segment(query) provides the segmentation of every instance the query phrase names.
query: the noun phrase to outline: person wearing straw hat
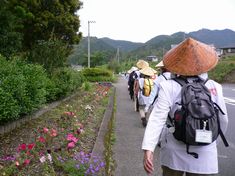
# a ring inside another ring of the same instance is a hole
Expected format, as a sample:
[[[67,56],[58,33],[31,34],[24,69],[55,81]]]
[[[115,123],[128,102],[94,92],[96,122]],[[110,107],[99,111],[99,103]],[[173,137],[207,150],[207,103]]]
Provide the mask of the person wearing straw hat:
[[[150,100],[150,104],[152,104],[153,106],[156,101],[158,95],[160,82],[165,81],[171,79],[171,74],[164,66],[163,61],[161,61],[155,66],[156,68],[161,70],[160,73],[161,74],[157,77],[158,78],[154,80],[154,87],[152,92],[151,93],[150,98],[151,96]]]
[[[148,111],[148,106],[147,106],[149,103],[149,95],[145,95],[143,91],[144,91],[145,78],[147,82],[148,81],[149,86],[147,86],[151,89],[149,89],[150,93],[152,88],[153,88],[153,81],[151,77],[155,75],[156,71],[150,67],[144,67],[144,68],[140,70],[140,77],[137,83],[138,98],[139,106],[139,111],[142,123],[142,124],[145,128],[147,124],[146,114]]]
[[[165,176],[183,176],[184,174],[187,176],[202,176],[217,175],[218,171],[218,158],[216,141],[204,146],[190,146],[193,151],[200,157],[196,158],[189,154],[185,150],[186,144],[175,139],[170,128],[166,128],[167,116],[170,115],[171,117],[177,107],[177,103],[181,101],[181,85],[171,79],[170,80],[164,81],[160,83],[160,87],[158,99],[149,118],[142,144],[142,148],[144,152],[144,160],[143,165],[147,173],[151,174],[154,172],[153,159],[153,154],[157,144],[161,139],[160,158],[163,174]],[[187,38],[177,46],[166,53],[163,59],[163,63],[167,70],[178,76],[184,76],[189,82],[194,80],[196,75],[197,76],[205,81],[208,77],[207,72],[216,66],[218,60],[217,55],[214,49],[208,45],[205,44],[191,38]],[[220,113],[219,118],[222,132],[225,132],[227,127],[228,121],[226,106],[223,98],[222,87],[219,83],[209,79],[204,85],[211,91],[211,99],[220,107],[224,114]]]
[[[137,72],[138,68],[134,66],[129,70],[126,72],[129,74],[128,81],[128,87],[129,93],[131,100],[135,101],[134,100],[134,83],[137,76],[135,72],[136,70]]]
[[[135,107],[135,111],[137,111],[138,113],[139,109],[138,94],[138,88],[137,90],[138,81],[140,77],[140,71],[138,71],[146,67],[149,67],[149,63],[143,60],[138,60],[138,63],[137,61],[136,65],[138,69],[138,70],[135,71],[135,76],[136,74],[135,78],[134,87],[134,96],[135,94],[134,99],[135,97],[134,101],[135,101],[134,103]]]
[[[158,94],[160,86],[160,82],[165,81],[169,79],[171,79],[171,74],[164,66],[163,61],[160,61],[155,67],[156,69],[160,71],[160,73],[156,79],[153,79],[154,87],[153,85],[153,90],[151,92],[149,99],[148,110],[147,116],[146,118],[148,119],[151,113],[155,103],[158,96]]]

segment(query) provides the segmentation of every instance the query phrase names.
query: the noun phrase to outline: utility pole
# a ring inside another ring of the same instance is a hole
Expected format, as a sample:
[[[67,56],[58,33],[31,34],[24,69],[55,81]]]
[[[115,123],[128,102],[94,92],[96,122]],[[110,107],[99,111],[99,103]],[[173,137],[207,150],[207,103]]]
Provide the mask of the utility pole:
[[[162,49],[162,58],[163,58],[165,51],[164,46]]]
[[[88,21],[88,68],[90,68],[90,23],[95,23],[95,21]]]
[[[116,57],[118,64],[120,59],[119,52],[119,46],[117,49]]]

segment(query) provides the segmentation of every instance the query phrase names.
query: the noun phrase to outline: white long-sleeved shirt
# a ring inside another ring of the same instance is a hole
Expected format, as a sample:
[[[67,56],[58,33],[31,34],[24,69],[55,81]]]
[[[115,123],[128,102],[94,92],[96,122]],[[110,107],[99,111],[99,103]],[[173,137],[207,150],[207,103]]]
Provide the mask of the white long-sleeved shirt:
[[[154,86],[152,92],[151,90],[148,106],[149,106],[153,103],[154,99],[158,93],[159,92],[160,84],[162,81],[165,81],[171,78],[171,73],[169,72],[165,72],[163,73],[157,77],[157,78],[153,80]]]
[[[142,149],[147,150],[154,151],[157,144],[159,140],[161,134],[161,141],[160,158],[161,164],[175,170],[178,170],[192,173],[209,174],[213,174],[218,173],[218,159],[216,141],[206,146],[190,146],[188,151],[198,153],[199,157],[197,160],[186,152],[186,146],[183,142],[177,141],[165,126],[167,120],[168,112],[172,116],[174,111],[176,107],[175,103],[181,101],[181,94],[180,96],[181,87],[178,83],[173,80],[168,80],[160,83],[160,89],[158,98],[149,119],[145,132],[142,144]],[[214,81],[208,79],[206,86],[211,92],[212,100],[219,105],[225,114],[225,115],[220,114],[220,118],[221,128],[224,133],[227,127],[228,121],[226,106],[224,100],[222,90],[222,86]],[[205,78],[205,74],[201,76]]]

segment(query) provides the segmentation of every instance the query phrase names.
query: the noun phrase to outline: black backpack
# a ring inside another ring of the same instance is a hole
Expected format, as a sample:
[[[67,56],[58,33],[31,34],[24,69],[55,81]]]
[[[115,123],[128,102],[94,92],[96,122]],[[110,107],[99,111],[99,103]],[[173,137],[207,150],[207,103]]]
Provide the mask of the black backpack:
[[[173,78],[173,79],[182,86],[181,93],[181,103],[178,104],[179,108],[175,112],[173,118],[169,117],[171,123],[170,127],[174,137],[178,140],[184,142],[186,145],[187,153],[190,154],[196,158],[198,158],[198,154],[193,152],[189,152],[189,145],[198,146],[208,145],[217,139],[218,135],[220,135],[225,145],[225,146],[229,146],[220,128],[219,113],[220,112],[224,114],[220,107],[212,101],[210,92],[205,85],[206,81],[201,80],[199,77],[192,82],[189,83],[186,78],[181,77]]]

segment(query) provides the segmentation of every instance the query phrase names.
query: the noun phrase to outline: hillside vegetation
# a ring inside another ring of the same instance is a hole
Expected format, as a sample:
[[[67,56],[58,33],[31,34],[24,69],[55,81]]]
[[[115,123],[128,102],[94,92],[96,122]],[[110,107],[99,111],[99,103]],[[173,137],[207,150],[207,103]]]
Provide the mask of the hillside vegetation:
[[[115,40],[108,38],[103,38],[91,37],[91,44],[90,42],[91,50],[91,66],[98,66],[111,61],[117,58],[117,52],[119,55],[120,61],[124,61],[131,60],[135,61],[139,59],[145,59],[147,56],[154,55],[161,59],[166,52],[174,45],[178,44],[186,38],[191,37],[206,44],[213,45],[217,48],[228,46],[234,46],[235,40],[235,32],[229,29],[217,30],[202,29],[197,31],[186,33],[178,31],[171,35],[161,35],[154,37],[148,41],[144,43],[137,43],[128,41],[120,40]],[[69,58],[69,63],[82,65],[85,66],[87,65],[87,38],[83,38],[79,44],[80,45],[74,45],[74,49],[72,53]]]
[[[231,56],[229,57],[221,58],[218,63],[216,67],[209,72],[209,77],[214,80],[221,83],[235,83],[235,56]]]

